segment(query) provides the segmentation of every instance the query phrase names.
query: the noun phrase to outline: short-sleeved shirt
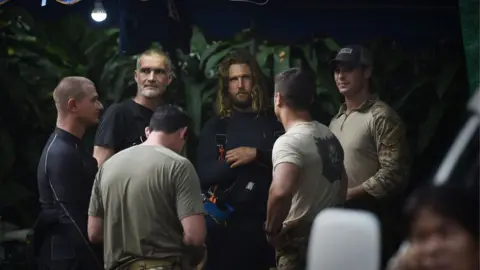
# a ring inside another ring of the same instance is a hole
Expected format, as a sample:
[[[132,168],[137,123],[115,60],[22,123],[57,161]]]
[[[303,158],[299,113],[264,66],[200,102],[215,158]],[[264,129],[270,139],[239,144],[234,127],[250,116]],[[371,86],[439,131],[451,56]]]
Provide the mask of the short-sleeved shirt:
[[[409,163],[408,146],[406,139],[406,130],[400,118],[392,108],[377,98],[373,98],[364,102],[359,108],[347,113],[345,103],[330,123],[330,128],[339,140],[345,153],[345,167],[348,177],[349,187],[354,187],[362,185],[369,194],[378,198],[387,197],[391,194],[397,193],[403,190],[408,182]]]
[[[315,121],[307,122],[297,123],[276,141],[273,149],[272,158],[275,174],[275,167],[282,163],[292,163],[298,166],[300,170],[298,181],[298,187],[295,191],[293,196],[291,208],[284,223],[287,226],[307,226],[312,223],[317,214],[322,210],[340,203],[338,195],[343,171],[343,151],[340,144],[332,132],[324,125]]]
[[[199,179],[192,164],[186,159],[178,154],[162,146],[137,145],[129,148],[116,154],[106,161],[97,174],[92,192],[89,210],[89,215],[103,218],[104,232],[104,257],[106,269],[111,269],[119,259],[127,257],[161,258],[184,255],[182,246],[183,240],[183,228],[181,224],[182,219],[189,216],[204,213]]]
[[[99,146],[114,149],[115,153],[132,146],[140,144],[146,140],[145,129],[149,124],[153,112],[152,110],[137,103],[131,99],[119,103],[111,105],[105,112],[97,129],[95,140],[95,146]]]

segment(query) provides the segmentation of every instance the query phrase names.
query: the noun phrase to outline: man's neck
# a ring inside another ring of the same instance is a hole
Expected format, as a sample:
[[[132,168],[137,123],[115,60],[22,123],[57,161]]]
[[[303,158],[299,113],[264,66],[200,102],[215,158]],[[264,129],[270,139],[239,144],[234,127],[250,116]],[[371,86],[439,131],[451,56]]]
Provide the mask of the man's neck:
[[[82,139],[85,133],[86,129],[86,127],[73,120],[59,117],[57,119],[56,125],[57,127],[66,131],[70,133],[76,137],[80,139]]]
[[[159,132],[160,133],[151,133],[150,136],[141,144],[143,145],[158,146],[162,146],[171,150],[174,151],[170,146],[171,144],[171,140],[169,136],[165,134],[163,134]]]
[[[132,100],[138,104],[150,109],[150,110],[154,111],[156,107],[157,107],[164,102],[162,100],[159,96],[159,98],[152,98],[150,99],[140,95],[138,95]]]
[[[240,112],[253,112],[253,108],[250,106],[251,107],[242,108],[235,106],[234,105],[234,110],[236,110]]]
[[[364,102],[372,97],[372,95],[368,89],[363,89],[354,95],[350,96],[345,96],[345,101],[347,113],[355,109],[358,109]]]
[[[309,112],[305,111],[297,112],[291,111],[285,113],[281,116],[281,120],[282,124],[283,125],[286,132],[290,129],[295,125],[299,123],[306,122],[311,122],[312,120],[311,116],[310,116]]]

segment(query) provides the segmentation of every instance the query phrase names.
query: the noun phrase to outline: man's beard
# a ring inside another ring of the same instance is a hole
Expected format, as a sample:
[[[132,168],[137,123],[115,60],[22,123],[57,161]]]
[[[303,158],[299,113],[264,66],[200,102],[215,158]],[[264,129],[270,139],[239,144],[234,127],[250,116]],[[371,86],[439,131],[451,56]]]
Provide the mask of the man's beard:
[[[252,107],[252,101],[253,100],[249,99],[245,101],[234,100],[233,102],[234,106],[235,107],[242,110],[243,109],[248,109]]]
[[[159,88],[154,89],[148,88],[142,88],[140,94],[141,92],[141,95],[147,98],[157,98],[161,96],[164,92]]]
[[[235,107],[241,110],[248,109],[250,109],[252,106],[252,96],[248,93],[243,92],[243,94],[247,95],[249,97],[245,100],[239,100],[237,97],[238,94],[230,97],[233,102],[234,107]]]

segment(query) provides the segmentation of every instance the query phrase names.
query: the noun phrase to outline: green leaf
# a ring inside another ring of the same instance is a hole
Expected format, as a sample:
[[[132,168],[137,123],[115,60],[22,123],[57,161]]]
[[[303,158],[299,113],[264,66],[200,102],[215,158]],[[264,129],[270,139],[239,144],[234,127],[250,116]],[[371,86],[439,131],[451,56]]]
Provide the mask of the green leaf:
[[[212,74],[216,74],[216,72],[212,72],[212,70],[217,69],[219,63],[228,53],[234,49],[243,48],[248,48],[248,46],[252,44],[253,40],[251,40],[238,44],[236,44],[221,51],[212,55],[211,56],[207,61],[205,67],[204,71],[205,77],[210,78],[212,78]]]
[[[192,35],[190,43],[190,49],[191,53],[196,53],[200,54],[204,52],[206,49],[208,44],[203,34],[200,29],[196,26],[194,26],[192,30]]]
[[[290,59],[291,55],[289,46],[278,46],[274,48],[274,66],[273,68],[274,72],[274,76],[275,76],[284,71],[290,68],[291,68]]]
[[[304,46],[299,46],[302,51],[303,51],[305,59],[306,59],[310,67],[313,71],[315,73],[317,73],[318,65],[319,65],[319,61],[317,57],[316,50],[313,49],[311,45],[302,45]]]
[[[272,57],[274,50],[274,48],[262,44],[262,45],[259,46],[258,51],[256,55],[256,59],[258,63],[260,68],[265,75],[269,77],[271,77],[272,73],[271,75],[272,70],[269,64],[268,60]]]
[[[322,40],[324,41],[323,42],[328,49],[333,52],[336,52],[340,50],[341,48],[338,43],[331,38],[326,38]]]
[[[224,47],[226,47],[227,43],[225,42],[217,42],[206,46],[207,47],[201,55],[200,58],[200,67],[201,69],[205,69],[205,64],[208,58],[212,55],[219,50]]]

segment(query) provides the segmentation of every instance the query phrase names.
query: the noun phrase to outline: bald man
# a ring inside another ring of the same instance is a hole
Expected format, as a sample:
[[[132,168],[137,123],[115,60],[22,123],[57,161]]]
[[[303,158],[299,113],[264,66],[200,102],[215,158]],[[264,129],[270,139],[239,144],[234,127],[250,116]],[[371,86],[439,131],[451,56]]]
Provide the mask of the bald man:
[[[53,95],[57,111],[57,118],[56,127],[45,146],[38,165],[37,177],[41,209],[40,215],[34,228],[35,232],[35,241],[38,245],[39,269],[104,269],[96,255],[95,247],[90,246],[87,240],[87,224],[89,200],[96,172],[98,167],[95,159],[83,148],[82,141],[86,128],[99,122],[100,111],[104,108],[100,102],[93,82],[83,77],[65,77],[54,90]]]

